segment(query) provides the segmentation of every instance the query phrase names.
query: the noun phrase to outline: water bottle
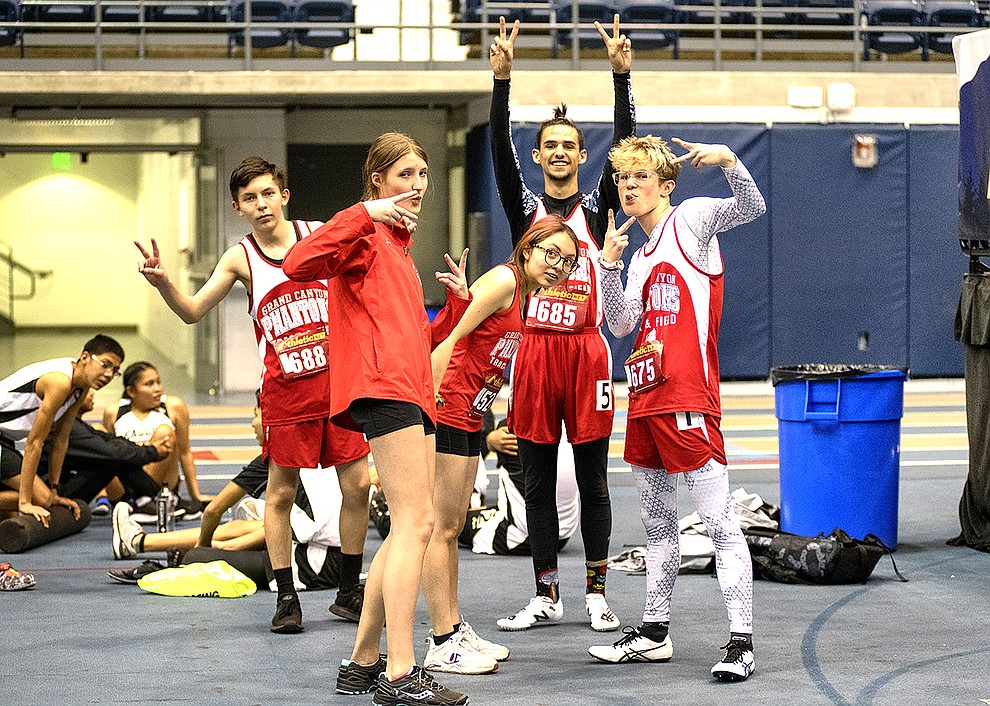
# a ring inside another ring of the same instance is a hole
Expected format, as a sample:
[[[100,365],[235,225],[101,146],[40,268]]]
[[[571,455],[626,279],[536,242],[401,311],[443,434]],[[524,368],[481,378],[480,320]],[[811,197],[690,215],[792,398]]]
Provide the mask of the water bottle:
[[[176,495],[172,493],[167,486],[163,486],[156,496],[157,516],[157,527],[159,533],[175,531],[175,516],[174,514],[178,499]],[[167,552],[167,563],[169,567],[174,567],[179,565],[180,555],[180,551],[173,549]]]

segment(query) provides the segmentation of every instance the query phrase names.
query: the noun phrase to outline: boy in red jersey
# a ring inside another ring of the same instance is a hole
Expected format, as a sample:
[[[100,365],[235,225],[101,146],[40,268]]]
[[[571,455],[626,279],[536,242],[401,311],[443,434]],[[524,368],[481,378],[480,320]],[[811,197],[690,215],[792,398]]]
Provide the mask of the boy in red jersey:
[[[206,284],[193,296],[179,291],[164,271],[154,239],[150,255],[140,243],[135,243],[145,259],[138,269],[186,324],[198,322],[240,282],[247,288],[258,346],[265,367],[261,387],[261,404],[264,433],[263,454],[269,464],[265,532],[268,551],[278,587],[277,608],[271,627],[272,632],[295,633],[303,631],[301,609],[292,581],[290,511],[296,495],[299,467],[336,467],[343,497],[340,519],[342,562],[341,588],[330,611],[356,623],[363,603],[363,586],[359,583],[367,525],[370,482],[368,471],[368,446],[361,434],[335,426],[330,420],[327,312],[327,288],[325,280],[294,283],[282,272],[282,258],[293,244],[309,235],[320,223],[285,220],[283,210],[290,200],[283,169],[258,157],[248,157],[231,173],[230,185],[233,209],[250,223],[253,231],[224,253]]]

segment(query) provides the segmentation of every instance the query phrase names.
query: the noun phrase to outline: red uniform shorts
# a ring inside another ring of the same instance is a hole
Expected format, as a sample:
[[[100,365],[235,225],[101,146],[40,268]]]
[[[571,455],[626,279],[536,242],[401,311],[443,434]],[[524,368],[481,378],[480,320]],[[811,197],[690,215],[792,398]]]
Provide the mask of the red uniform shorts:
[[[300,468],[329,467],[357,460],[370,453],[370,448],[363,434],[342,428],[324,418],[288,424],[264,427],[263,456],[266,460],[270,459],[280,466],[290,468]]]
[[[520,438],[540,444],[558,444],[561,437],[561,421],[566,426],[568,441],[573,444],[585,443],[607,437],[611,434],[614,414],[614,398],[611,379],[611,352],[601,332],[595,329],[588,333],[574,334],[539,334],[527,332],[521,343],[513,365],[509,420],[509,428]]]
[[[711,459],[723,464],[727,464],[719,420],[696,412],[676,412],[631,419],[627,420],[624,459],[627,463],[649,469],[664,469],[669,473],[691,471],[701,468]]]

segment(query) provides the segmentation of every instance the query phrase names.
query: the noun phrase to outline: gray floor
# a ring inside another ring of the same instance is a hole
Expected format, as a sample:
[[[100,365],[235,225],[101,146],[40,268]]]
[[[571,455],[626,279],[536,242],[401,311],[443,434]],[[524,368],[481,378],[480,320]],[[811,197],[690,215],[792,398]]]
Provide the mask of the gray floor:
[[[617,635],[592,633],[583,614],[584,566],[578,537],[560,555],[565,621],[521,633],[500,633],[494,621],[519,609],[532,595],[530,559],[483,557],[462,552],[461,604],[464,615],[482,635],[508,645],[513,653],[497,674],[483,677],[443,676],[444,684],[469,693],[473,704],[990,704],[990,681],[987,677],[990,555],[943,546],[958,530],[956,507],[966,473],[965,451],[905,443],[901,461],[898,566],[911,582],[898,583],[886,558],[866,585],[813,587],[757,582],[755,588],[757,674],[743,684],[712,682],[708,672],[727,636],[727,621],[715,578],[708,575],[683,575],[676,581],[672,629],[674,660],[664,665],[603,665],[588,657],[587,646],[616,640]],[[98,518],[80,534],[24,554],[2,557],[36,576],[39,588],[29,592],[0,594],[0,610],[5,628],[0,691],[10,703],[35,704],[63,703],[370,704],[370,697],[333,695],[336,666],[352,647],[356,627],[327,613],[333,592],[302,594],[307,632],[297,636],[277,636],[267,630],[275,599],[267,591],[239,600],[163,598],[108,581],[105,569],[132,564],[111,559],[109,518]],[[636,492],[625,466],[613,455],[610,478],[614,511],[613,552],[644,542]],[[733,467],[730,483],[779,503],[778,471],[773,463],[760,463],[756,453],[748,465],[741,455]],[[625,623],[639,624],[645,577],[609,572],[608,595],[611,606]],[[204,470],[204,490],[216,493],[235,466],[220,464]],[[682,515],[694,510],[683,483],[679,499]],[[429,624],[420,603],[418,636],[425,640]],[[937,432],[935,427],[905,428],[903,442],[910,434]],[[764,404],[762,428],[772,429],[772,415]],[[369,534],[368,555],[377,546],[373,529]],[[963,430],[956,420],[948,431],[957,435]],[[746,431],[737,431],[737,443],[746,441]]]

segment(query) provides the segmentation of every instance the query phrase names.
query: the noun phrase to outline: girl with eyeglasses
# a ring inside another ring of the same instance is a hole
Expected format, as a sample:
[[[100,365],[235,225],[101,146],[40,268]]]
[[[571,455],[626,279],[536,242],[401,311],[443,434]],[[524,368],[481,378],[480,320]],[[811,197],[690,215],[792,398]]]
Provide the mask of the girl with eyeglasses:
[[[517,241],[509,261],[486,272],[471,286],[471,302],[452,332],[432,353],[433,378],[439,397],[436,454],[436,475],[433,495],[435,522],[423,569],[430,579],[422,585],[432,623],[430,646],[423,666],[434,671],[477,674],[496,671],[498,661],[508,657],[509,649],[480,638],[461,616],[457,596],[458,574],[458,538],[468,509],[478,466],[483,420],[504,385],[507,365],[513,360],[523,338],[525,312],[530,294],[540,289],[563,285],[575,268],[580,245],[575,232],[558,217],[550,216],[538,221]]]

